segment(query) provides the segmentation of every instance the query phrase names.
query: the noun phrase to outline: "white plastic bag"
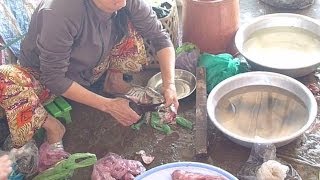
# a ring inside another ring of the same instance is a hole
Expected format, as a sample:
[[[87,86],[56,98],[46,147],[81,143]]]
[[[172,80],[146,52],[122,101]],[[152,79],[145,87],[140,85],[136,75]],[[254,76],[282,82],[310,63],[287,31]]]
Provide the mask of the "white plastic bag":
[[[289,164],[281,160],[276,157],[276,149],[275,145],[271,144],[254,144],[251,150],[250,156],[246,162],[237,175],[241,180],[275,180],[274,179],[280,180],[284,176],[283,173],[287,173],[284,179],[302,180],[300,176],[296,170]]]

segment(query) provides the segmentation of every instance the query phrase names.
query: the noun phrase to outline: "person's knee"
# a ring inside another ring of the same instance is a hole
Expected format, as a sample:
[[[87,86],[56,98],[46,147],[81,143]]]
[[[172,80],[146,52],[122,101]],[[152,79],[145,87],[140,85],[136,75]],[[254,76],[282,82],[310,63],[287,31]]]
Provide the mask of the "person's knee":
[[[65,126],[61,124],[62,125],[61,129],[63,136],[65,134],[66,130]]]
[[[16,86],[27,87],[25,86],[30,86],[31,82],[32,84],[32,79],[30,78],[31,74],[24,68],[18,65],[1,65],[0,68],[0,73],[2,77],[3,78],[8,80]]]

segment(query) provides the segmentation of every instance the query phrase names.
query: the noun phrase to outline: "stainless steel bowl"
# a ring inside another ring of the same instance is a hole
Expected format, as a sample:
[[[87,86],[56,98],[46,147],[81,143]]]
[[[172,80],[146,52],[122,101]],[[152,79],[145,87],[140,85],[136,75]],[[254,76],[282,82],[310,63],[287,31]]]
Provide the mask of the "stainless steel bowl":
[[[279,68],[274,64],[266,62],[259,63],[254,59],[250,59],[244,51],[243,46],[244,44],[252,34],[258,30],[274,27],[295,27],[304,29],[313,33],[320,36],[320,25],[319,21],[306,16],[296,14],[286,13],[277,13],[275,14],[271,14],[258,17],[252,20],[251,22],[240,27],[236,34],[235,39],[235,44],[238,51],[247,59],[249,64],[251,65],[253,69],[265,71],[269,71],[281,73],[293,77],[300,77],[309,74],[314,71],[320,64],[320,59],[317,61],[311,63],[307,63],[303,66],[295,68]],[[305,59],[301,61],[306,61]]]
[[[314,121],[316,117],[317,113],[317,104],[315,99],[313,95],[308,88],[298,81],[288,76],[271,72],[267,72],[258,71],[254,72],[250,72],[236,75],[223,81],[216,86],[210,93],[207,102],[207,109],[209,116],[211,120],[217,128],[221,131],[234,142],[247,147],[251,147],[253,143],[270,143],[274,144],[278,147],[285,145],[289,143],[305,132],[311,125]],[[241,136],[233,132],[226,128],[217,120],[215,111],[218,103],[221,98],[231,91],[250,85],[262,85],[278,87],[291,92],[301,99],[302,102],[306,105],[309,116],[305,124],[297,131],[289,135],[282,137],[264,140],[253,138],[249,138]]]
[[[175,69],[175,82],[177,93],[178,99],[182,99],[188,96],[193,93],[196,87],[196,79],[194,75],[190,72],[185,70],[179,69]],[[160,72],[156,74],[151,78],[150,78],[147,84],[148,87],[152,88],[158,92],[161,93],[162,83],[161,72]]]

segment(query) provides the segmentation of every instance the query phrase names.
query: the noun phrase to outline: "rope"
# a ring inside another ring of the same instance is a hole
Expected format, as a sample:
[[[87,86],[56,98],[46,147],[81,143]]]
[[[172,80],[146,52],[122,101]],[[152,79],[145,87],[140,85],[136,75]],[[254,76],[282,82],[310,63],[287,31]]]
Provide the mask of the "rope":
[[[12,45],[23,39],[25,36],[25,34],[21,35],[12,41],[6,44],[2,47],[0,47],[0,51],[10,47]]]

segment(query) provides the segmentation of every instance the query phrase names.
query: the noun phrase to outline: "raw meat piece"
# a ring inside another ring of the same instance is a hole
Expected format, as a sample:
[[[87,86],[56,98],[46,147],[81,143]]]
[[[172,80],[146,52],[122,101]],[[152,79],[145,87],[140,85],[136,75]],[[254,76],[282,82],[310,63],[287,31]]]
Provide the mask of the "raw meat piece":
[[[138,152],[135,153],[141,155],[141,157],[143,161],[145,164],[149,164],[153,162],[151,161],[153,161],[155,157],[153,156],[147,155],[145,151],[143,150],[141,150]]]
[[[175,170],[172,174],[172,180],[227,180],[223,177],[218,175],[217,176],[213,175],[204,175],[204,174],[188,172],[183,170]]]
[[[127,174],[126,173],[122,179],[125,180],[134,180],[134,178],[135,178],[132,174],[128,173]]]
[[[120,156],[114,153],[108,153],[105,157],[97,161],[97,162],[94,166],[93,173],[91,177],[92,180],[103,180],[107,179],[114,180],[112,179],[125,180],[130,180],[134,178],[134,176],[138,175],[146,170],[144,166],[139,161],[129,160],[124,159]]]

